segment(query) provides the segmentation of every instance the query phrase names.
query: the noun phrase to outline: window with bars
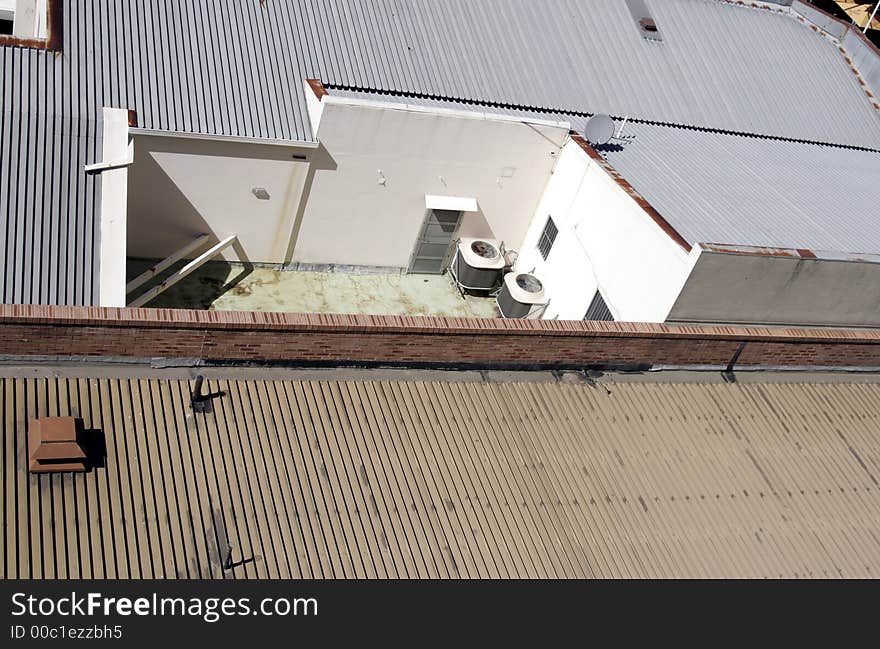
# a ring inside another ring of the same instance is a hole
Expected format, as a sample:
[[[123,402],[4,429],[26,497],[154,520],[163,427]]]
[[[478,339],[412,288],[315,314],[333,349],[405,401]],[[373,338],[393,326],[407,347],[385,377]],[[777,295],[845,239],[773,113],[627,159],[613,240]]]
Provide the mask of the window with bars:
[[[552,218],[548,216],[548,218],[538,242],[538,248],[544,260],[547,259],[558,234],[558,229]]]
[[[613,321],[614,318],[601,293],[599,290],[597,290],[583,319],[585,320],[600,321]]]
[[[14,20],[16,5],[15,0],[0,0],[0,35],[12,35],[14,30]]]

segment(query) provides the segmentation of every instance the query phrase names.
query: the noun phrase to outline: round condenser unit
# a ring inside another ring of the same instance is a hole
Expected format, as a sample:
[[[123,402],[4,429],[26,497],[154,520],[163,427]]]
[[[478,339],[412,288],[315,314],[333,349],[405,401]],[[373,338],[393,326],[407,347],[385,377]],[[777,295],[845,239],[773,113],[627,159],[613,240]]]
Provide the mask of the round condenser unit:
[[[501,273],[505,266],[505,260],[503,255],[501,242],[494,240],[464,238],[460,240],[456,257],[456,273],[458,281],[464,288],[479,290],[490,290],[496,286],[500,278]]]
[[[543,285],[539,279],[532,274],[511,272],[504,276],[502,287],[497,299],[500,310],[505,318],[524,318],[528,316],[535,306],[544,305],[545,297]]]

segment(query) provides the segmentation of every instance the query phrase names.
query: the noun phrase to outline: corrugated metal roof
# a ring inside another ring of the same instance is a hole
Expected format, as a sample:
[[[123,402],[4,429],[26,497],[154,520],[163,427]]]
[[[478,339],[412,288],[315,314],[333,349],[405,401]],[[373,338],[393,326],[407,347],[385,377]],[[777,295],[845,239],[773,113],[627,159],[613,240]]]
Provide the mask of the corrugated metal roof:
[[[0,203],[0,300],[4,303],[32,303],[93,304],[96,292],[97,280],[95,253],[97,238],[95,215],[98,197],[97,180],[82,173],[82,166],[94,161],[101,148],[99,113],[80,112],[81,93],[90,97],[95,91],[94,75],[70,71],[51,55],[41,52],[0,47]],[[66,52],[64,57],[75,60],[75,52]]]
[[[285,139],[308,139],[310,134],[300,86],[306,76],[337,85],[551,109],[628,114],[641,119],[850,144],[880,143],[880,119],[836,45],[783,10],[777,11],[740,6],[716,0],[666,0],[650,4],[665,37],[661,44],[642,39],[625,5],[617,0],[547,0],[539,6],[526,0],[341,0],[327,4],[302,0],[221,0],[211,3],[167,3],[160,0],[114,1],[72,0],[66,4],[64,55],[55,60],[55,66],[95,82],[85,94],[69,97],[69,113],[93,116],[101,105],[136,109],[144,128]],[[6,56],[18,57],[18,50],[5,50]]]
[[[624,2],[558,0],[537,4],[523,0],[472,3],[459,0],[369,6],[376,21],[386,19],[370,42],[390,49],[392,59],[411,63],[411,75],[392,66],[365,71],[330,65],[322,69],[322,80],[338,85],[428,95],[461,100],[487,100],[516,106],[610,113],[656,121],[849,144],[865,144],[857,133],[863,132],[874,147],[878,141],[878,116],[837,46],[783,10],[760,9],[704,0],[666,0],[649,5],[664,35],[662,43],[642,39]],[[381,55],[369,46],[360,52],[367,65]],[[347,16],[359,15],[360,3],[344,3]],[[384,32],[396,27],[401,30],[393,35]],[[334,40],[327,53],[342,43]]]
[[[192,414],[187,405],[190,382],[160,379],[20,379],[0,378],[0,412],[4,446],[2,578],[445,577],[876,577],[880,571],[880,489],[876,478],[880,465],[880,385],[871,383],[785,384],[608,383],[601,387],[555,383],[490,383],[398,381],[211,380],[206,388],[223,392],[212,414]],[[107,449],[106,465],[80,475],[30,476],[24,471],[26,419],[47,414],[81,415],[87,428],[104,431]],[[232,567],[223,570],[229,547]]]
[[[601,152],[606,158],[663,216],[687,241],[856,253],[880,253],[880,234],[874,209],[880,200],[880,157],[878,153],[841,148],[631,123],[626,128],[624,141]]]
[[[98,121],[101,106],[135,109],[142,128],[293,140],[312,138],[301,89],[304,77],[317,77],[331,84],[561,110],[629,114],[642,119],[880,147],[879,117],[837,46],[788,13],[707,0],[667,0],[649,3],[664,36],[662,44],[643,40],[623,2],[616,0],[547,0],[539,4],[526,0],[344,0],[324,3],[311,0],[223,0],[200,2],[65,0],[63,51],[59,54],[0,47],[0,99],[0,212],[6,226],[0,246],[0,300],[7,302],[93,303],[95,296],[96,179],[85,177],[81,167],[99,152]]]

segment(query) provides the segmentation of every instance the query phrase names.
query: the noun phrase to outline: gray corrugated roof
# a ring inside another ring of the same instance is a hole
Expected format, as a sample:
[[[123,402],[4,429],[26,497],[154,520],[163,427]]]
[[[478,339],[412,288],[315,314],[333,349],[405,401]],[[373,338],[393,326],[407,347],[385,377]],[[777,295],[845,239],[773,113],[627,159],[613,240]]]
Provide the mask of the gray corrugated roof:
[[[2,302],[90,303],[94,300],[96,200],[99,181],[83,176],[82,165],[96,158],[99,108],[105,106],[136,109],[142,128],[295,140],[312,137],[302,97],[302,79],[314,76],[332,84],[544,108],[633,115],[642,119],[880,147],[880,118],[835,43],[790,14],[708,0],[669,0],[649,2],[665,38],[661,44],[642,40],[624,4],[618,0],[480,0],[335,0],[219,0],[200,2],[66,0],[64,4],[64,43],[61,55],[0,46],[2,114],[0,118],[0,209],[5,225],[0,241]]]
[[[0,48],[0,191],[0,298],[2,302],[84,304],[93,303],[97,281],[94,250],[96,246],[95,213],[98,196],[96,180],[82,174],[82,166],[93,161],[101,146],[97,115],[79,115],[80,93],[94,92],[94,80],[87,75],[74,74],[44,52]]]
[[[303,77],[318,77],[329,84],[550,109],[630,114],[641,119],[848,144],[880,146],[880,119],[836,45],[787,13],[732,5],[716,0],[667,0],[649,3],[664,34],[663,44],[642,39],[625,5],[618,0],[546,0],[538,4],[527,0],[341,0],[325,3],[311,0],[233,1],[176,4],[173,10],[159,0],[133,0],[131,5],[78,0],[73,18],[95,41],[92,56],[103,84],[103,101],[139,111],[142,127],[287,139],[309,139],[310,133],[300,93]]]
[[[603,112],[655,121],[862,146],[876,147],[880,141],[878,115],[837,46],[788,12],[737,6],[711,0],[666,0],[649,4],[665,34],[662,44],[641,39],[623,2],[616,0],[594,0],[588,3],[560,0],[537,5],[522,1],[500,4],[455,2],[415,3],[421,10],[394,14],[394,23],[404,25],[405,43],[413,48],[412,52],[395,51],[395,58],[415,62],[415,77],[392,66],[364,74],[341,67],[322,68],[322,80],[335,85],[563,111]],[[450,37],[445,48],[439,35]],[[363,54],[368,59],[376,54],[370,49]]]
[[[756,9],[708,0],[667,0],[649,3],[664,36],[662,44],[641,38],[624,3],[617,0],[527,2],[446,0],[439,2],[392,3],[401,9],[376,14],[387,21],[374,28],[371,45],[360,44],[362,61],[409,63],[409,68],[383,64],[367,70],[332,64],[321,67],[321,78],[336,85],[423,94],[465,100],[486,100],[519,106],[630,115],[648,120],[840,143],[876,146],[880,139],[878,116],[843,56],[830,39],[812,30],[785,10]],[[344,40],[333,40],[324,54],[336,53]],[[347,7],[358,7],[360,3],[342,3]],[[396,26],[400,33],[385,33]]]
[[[689,129],[632,124],[627,126],[621,146],[608,148],[602,154],[688,241],[859,253],[880,253],[880,230],[877,226],[876,210],[880,199],[880,153],[706,132]]]

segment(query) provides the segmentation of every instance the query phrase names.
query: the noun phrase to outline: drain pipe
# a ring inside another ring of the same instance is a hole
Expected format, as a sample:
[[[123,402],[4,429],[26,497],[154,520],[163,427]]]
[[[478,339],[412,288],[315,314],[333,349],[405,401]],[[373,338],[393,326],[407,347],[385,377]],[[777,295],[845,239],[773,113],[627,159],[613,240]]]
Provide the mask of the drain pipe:
[[[736,383],[736,378],[734,372],[734,368],[736,363],[740,357],[747,344],[747,341],[742,341],[733,355],[725,369],[721,374],[725,383]]]

